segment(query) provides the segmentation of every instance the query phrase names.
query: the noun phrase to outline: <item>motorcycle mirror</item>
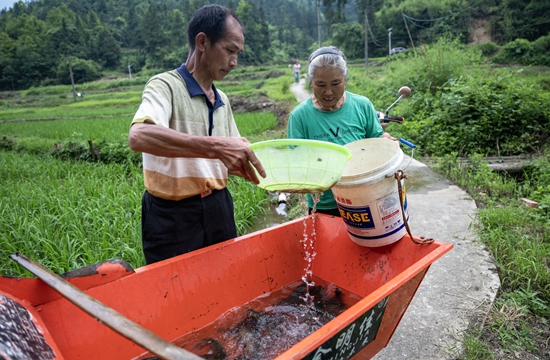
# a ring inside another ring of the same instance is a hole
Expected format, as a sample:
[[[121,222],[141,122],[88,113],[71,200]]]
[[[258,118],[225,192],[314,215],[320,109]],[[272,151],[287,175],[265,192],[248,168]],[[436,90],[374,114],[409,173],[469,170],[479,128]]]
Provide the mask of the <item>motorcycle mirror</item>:
[[[388,116],[389,112],[390,109],[398,102],[402,99],[404,98],[408,98],[410,96],[411,92],[410,88],[406,86],[404,86],[399,89],[398,94],[399,96],[397,100],[386,109],[386,116]]]
[[[404,86],[400,88],[398,92],[398,96],[403,98],[407,98],[409,97],[411,93],[411,89],[409,88],[410,87]]]

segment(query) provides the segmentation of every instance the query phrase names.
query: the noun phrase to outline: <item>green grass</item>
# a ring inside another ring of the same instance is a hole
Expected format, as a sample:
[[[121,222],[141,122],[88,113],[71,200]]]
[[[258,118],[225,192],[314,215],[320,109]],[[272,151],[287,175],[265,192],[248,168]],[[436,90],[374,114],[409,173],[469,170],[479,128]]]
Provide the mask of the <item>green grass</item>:
[[[112,117],[110,118],[100,118],[77,120],[55,120],[28,122],[20,122],[4,123],[0,124],[0,135],[12,138],[25,138],[32,137],[51,140],[51,146],[54,142],[77,141],[85,141],[88,139],[94,140],[119,141],[126,140],[132,117]]]
[[[84,108],[79,103],[79,106],[74,106],[66,105],[54,108],[38,108],[19,109],[3,111],[0,112],[0,120],[4,120],[4,123],[16,120],[22,121],[37,120],[47,120],[93,118],[108,117],[124,115],[129,116],[131,120],[137,106],[131,107],[97,108],[92,107],[88,108]]]
[[[47,155],[38,156],[0,150],[0,177],[3,183],[0,192],[0,257],[6,259],[11,253],[20,252],[36,260],[56,273],[62,273],[88,265],[114,258],[123,259],[135,268],[145,265],[141,248],[141,197],[144,189],[141,167],[129,163],[119,164],[115,163],[107,164],[59,160]],[[231,177],[228,187],[234,197],[237,229],[241,236],[251,227],[255,218],[265,211],[265,205],[269,200],[264,190],[239,178]],[[29,275],[14,262],[4,261],[0,263],[0,273],[14,276]]]
[[[5,136],[9,138],[15,138],[19,141],[30,143],[40,143],[47,142],[48,149],[56,143],[65,143],[69,141],[85,143],[89,139],[95,142],[100,141],[115,142],[126,141],[133,114],[128,116],[114,116],[106,118],[97,117],[87,119],[51,120],[11,122],[0,123],[0,136]],[[237,125],[242,136],[248,137],[253,136],[274,128],[277,122],[276,116],[270,112],[261,112],[259,113],[243,113],[234,115]],[[89,108],[87,111],[94,112]]]
[[[475,199],[479,209],[477,224],[478,233],[482,242],[487,245],[494,257],[499,273],[503,289],[509,292],[528,288],[538,292],[543,300],[550,304],[550,271],[548,271],[550,263],[550,213],[548,209],[550,203],[540,202],[538,208],[533,208],[523,205],[520,199],[530,195],[530,188],[546,188],[550,183],[550,177],[542,177],[530,179],[529,188],[522,184],[522,178],[517,179],[509,176],[503,176],[493,171],[477,157],[472,157],[470,163],[460,163],[457,158],[447,157],[438,164],[437,169],[468,192]],[[549,173],[550,166],[547,161],[540,161],[536,173]],[[550,198],[543,198],[543,201],[550,201]]]
[[[88,118],[93,118],[110,117],[123,115],[128,116],[131,121],[139,102],[132,101],[130,106],[121,107],[118,101],[112,100],[103,104],[100,102],[76,103],[51,108],[47,107],[42,107],[20,108],[0,111],[0,121],[8,122],[16,120],[23,121],[34,120]]]
[[[238,68],[232,71],[228,77],[217,86],[229,96],[239,96],[256,99],[261,96],[278,101],[287,101],[297,105],[295,97],[288,88],[294,81],[294,77],[289,67],[285,65],[276,65],[272,66],[250,67]]]
[[[535,210],[521,205],[519,201],[497,207],[489,207],[481,210],[479,216],[480,225],[483,230],[480,234],[481,240],[488,246],[495,257],[504,291],[513,291],[530,288],[540,293],[541,298],[550,304],[550,274],[548,270],[550,249],[550,231],[547,224],[547,220]],[[550,316],[550,312],[546,314],[539,314]]]
[[[528,168],[522,175],[514,177],[500,175],[490,169],[477,157],[472,157],[469,163],[460,162],[456,157],[450,156],[440,160],[436,168],[440,172],[463,188],[475,199],[479,209],[475,224],[480,241],[487,246],[492,255],[500,277],[501,287],[499,295],[495,301],[493,312],[488,315],[484,325],[481,329],[473,327],[462,335],[462,350],[458,351],[459,359],[494,359],[492,349],[500,349],[507,353],[531,353],[547,347],[548,329],[550,318],[550,211],[550,196],[539,196],[539,208],[526,207],[521,201],[522,196],[533,199],[534,189],[550,189],[550,166],[545,156],[533,163],[534,169]],[[490,339],[491,343],[482,339]]]
[[[6,259],[10,253],[20,252],[35,259],[54,271],[60,273],[112,258],[121,258],[136,267],[144,265],[141,249],[140,220],[140,201],[143,190],[141,168],[127,164],[95,164],[73,161],[63,161],[51,158],[11,152],[0,151],[0,176],[3,180],[3,185],[0,189],[0,257]],[[21,275],[25,272],[11,262],[3,260],[0,264],[0,273],[10,275]]]
[[[239,177],[232,176],[229,178],[228,189],[233,197],[235,209],[235,218],[237,229],[237,233],[240,235],[246,234],[253,225],[255,220],[266,211],[266,207],[269,202],[269,195],[265,190]]]
[[[481,331],[475,328],[469,328],[464,334],[456,336],[462,338],[461,347],[453,346],[445,352],[453,355],[461,360],[494,360],[495,358],[493,353],[488,348],[488,343],[480,339]]]
[[[235,119],[241,136],[248,137],[256,135],[262,133],[267,130],[271,130],[274,129],[277,123],[277,118],[273,113],[269,112],[263,112],[261,113],[247,113],[235,114]]]

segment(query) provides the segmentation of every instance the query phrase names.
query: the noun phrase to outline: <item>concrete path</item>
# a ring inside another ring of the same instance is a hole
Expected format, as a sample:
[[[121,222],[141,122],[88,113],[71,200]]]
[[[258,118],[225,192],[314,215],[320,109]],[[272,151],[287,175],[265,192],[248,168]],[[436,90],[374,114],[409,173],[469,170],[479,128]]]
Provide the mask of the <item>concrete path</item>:
[[[476,205],[467,193],[417,160],[406,156],[401,167],[408,177],[405,183],[407,192],[408,208],[410,218],[409,225],[413,235],[429,237],[445,242],[454,244],[454,248],[433,264],[425,277],[387,347],[375,356],[373,360],[447,360],[456,359],[460,350],[461,336],[469,325],[483,319],[484,314],[489,311],[500,285],[500,281],[490,255],[478,240],[472,228],[472,223],[476,216]],[[299,84],[294,83],[289,87],[300,103],[311,95],[304,89],[305,81],[302,77]]]
[[[305,89],[306,85],[305,77],[301,77],[299,83],[294,82],[290,85],[290,89],[296,97],[297,101],[300,103],[304,101],[312,95]]]
[[[476,216],[476,205],[467,193],[420,162],[413,159],[410,165],[406,168],[410,158],[406,156],[401,167],[408,177],[405,183],[407,192],[408,208],[410,218],[409,225],[413,235],[429,237],[445,242],[454,244],[454,248],[433,264],[425,277],[387,347],[375,356],[374,360],[397,360],[406,359],[431,360],[456,359],[460,346],[460,337],[470,324],[479,321],[490,309],[500,285],[500,281],[490,255],[478,241],[472,229],[472,222]]]

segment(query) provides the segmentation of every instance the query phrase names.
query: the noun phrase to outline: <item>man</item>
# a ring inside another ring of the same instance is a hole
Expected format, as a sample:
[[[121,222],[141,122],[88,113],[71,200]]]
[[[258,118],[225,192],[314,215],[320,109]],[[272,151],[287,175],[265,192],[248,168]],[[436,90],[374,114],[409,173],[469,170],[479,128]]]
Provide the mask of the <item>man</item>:
[[[244,43],[243,26],[233,11],[218,5],[207,5],[198,10],[193,16],[188,26],[189,55],[185,63],[177,69],[154,76],[145,86],[141,104],[133,119],[129,134],[129,144],[132,150],[143,153],[144,182],[146,189],[142,199],[142,242],[147,265],[152,263],[236,237],[232,197],[226,188],[228,174],[240,176],[254,183],[260,183],[254,168],[265,178],[265,172],[260,162],[249,147],[249,142],[240,136],[226,95],[214,86],[213,81],[222,80],[237,64],[237,57],[243,50]]]

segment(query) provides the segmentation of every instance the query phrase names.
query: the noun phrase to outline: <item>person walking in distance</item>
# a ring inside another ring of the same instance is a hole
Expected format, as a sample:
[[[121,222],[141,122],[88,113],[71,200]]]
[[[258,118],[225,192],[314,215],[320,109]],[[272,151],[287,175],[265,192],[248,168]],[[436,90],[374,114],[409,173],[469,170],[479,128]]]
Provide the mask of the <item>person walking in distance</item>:
[[[296,60],[294,65],[293,66],[293,70],[295,77],[295,82],[298,83],[299,83],[300,75],[301,65],[299,62],[299,60]]]

